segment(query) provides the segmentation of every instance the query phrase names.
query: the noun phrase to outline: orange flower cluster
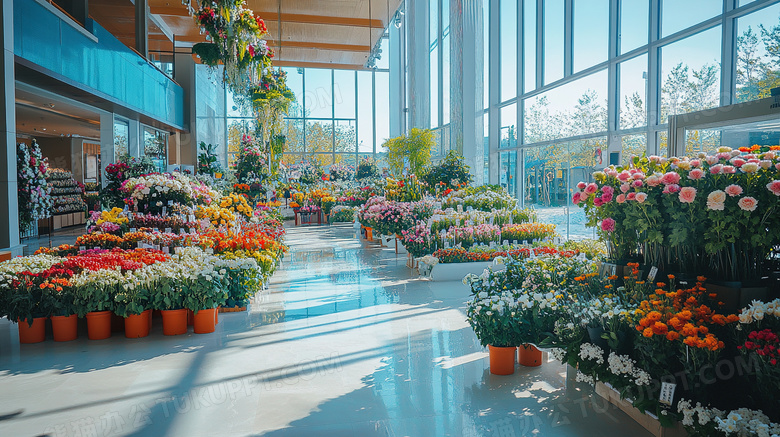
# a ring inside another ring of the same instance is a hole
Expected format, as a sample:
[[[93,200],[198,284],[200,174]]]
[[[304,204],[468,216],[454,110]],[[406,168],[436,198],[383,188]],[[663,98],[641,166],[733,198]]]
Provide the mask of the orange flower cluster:
[[[636,315],[640,317],[635,327],[646,339],[661,335],[671,342],[682,341],[686,346],[716,351],[724,348],[724,343],[717,338],[709,329],[714,325],[723,326],[728,323],[733,323],[739,320],[738,316],[733,314],[727,315],[719,314],[712,308],[704,303],[705,298],[712,298],[703,286],[704,277],[698,277],[698,283],[692,288],[684,290],[668,291],[663,288],[667,285],[661,282],[656,284],[658,287],[653,294],[649,295],[647,300],[643,300],[636,311]],[[670,280],[674,279],[674,275],[669,275]]]
[[[110,247],[119,246],[124,243],[124,239],[121,237],[116,235],[104,233],[93,233],[91,234],[85,234],[78,237],[76,241],[76,246],[84,246],[88,248],[99,247]]]
[[[200,241],[200,246],[204,248],[212,248],[215,253],[220,253],[241,250],[251,251],[268,250],[274,252],[282,248],[280,244],[262,232],[248,231],[238,234],[231,232],[224,232],[212,231],[201,236]]]

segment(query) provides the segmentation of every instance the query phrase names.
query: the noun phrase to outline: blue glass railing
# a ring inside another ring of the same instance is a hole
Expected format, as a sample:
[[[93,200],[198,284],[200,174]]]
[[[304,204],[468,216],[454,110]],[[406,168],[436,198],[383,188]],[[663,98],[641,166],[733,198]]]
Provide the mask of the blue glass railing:
[[[35,0],[16,0],[14,4],[14,51],[16,55],[79,84],[88,90],[95,90],[97,95],[107,95],[127,107],[175,127],[181,127],[184,123],[184,91],[179,85],[122,43],[97,23],[88,18],[85,29],[74,22]]]

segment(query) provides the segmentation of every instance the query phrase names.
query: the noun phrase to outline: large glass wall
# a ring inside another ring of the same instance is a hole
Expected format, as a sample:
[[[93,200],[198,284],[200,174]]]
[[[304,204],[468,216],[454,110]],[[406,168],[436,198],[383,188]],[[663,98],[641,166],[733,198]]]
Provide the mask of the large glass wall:
[[[281,133],[286,137],[285,150],[282,161],[289,164],[305,159],[318,161],[321,165],[326,166],[334,163],[355,164],[359,156],[373,156],[381,151],[381,146],[389,136],[389,76],[387,70],[360,71],[302,68],[281,68],[287,75],[287,83],[297,97],[287,116]],[[243,135],[255,135],[258,127],[255,119],[249,110],[239,107],[228,94],[228,161],[233,162]]]
[[[495,144],[491,179],[515,191],[522,204],[544,210],[543,218],[565,227],[564,236],[577,237],[588,235],[580,209],[570,204],[571,187],[610,163],[625,163],[641,153],[666,155],[668,116],[769,97],[771,89],[780,85],[780,0],[542,0],[483,0],[485,20],[485,77],[499,82],[484,85],[486,114],[496,114],[498,128],[489,132],[489,117],[485,117],[485,145]],[[449,71],[441,52],[443,31],[449,21],[441,0],[430,1],[429,39],[431,58],[431,127],[441,130],[439,138],[447,138],[443,114],[449,111],[443,95],[443,71]],[[718,130],[699,130],[686,133],[687,151],[709,150],[725,141]],[[498,90],[490,96],[489,89]]]

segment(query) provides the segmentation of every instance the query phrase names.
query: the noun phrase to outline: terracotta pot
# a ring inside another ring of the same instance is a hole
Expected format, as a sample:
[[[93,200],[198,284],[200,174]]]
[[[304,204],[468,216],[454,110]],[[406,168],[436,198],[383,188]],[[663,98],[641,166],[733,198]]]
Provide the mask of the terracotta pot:
[[[194,333],[199,334],[211,333],[215,331],[215,327],[216,317],[217,310],[213,308],[211,309],[203,309],[198,311],[194,316]]]
[[[61,342],[76,340],[78,336],[78,317],[74,314],[69,316],[52,316],[51,318],[54,341]]]
[[[19,335],[20,343],[23,344],[30,344],[42,342],[45,340],[46,326],[46,317],[38,317],[33,319],[33,323],[31,327],[26,320],[18,320]]]
[[[150,314],[145,311],[138,315],[130,315],[124,318],[124,329],[126,338],[138,338],[147,337],[149,334],[149,324]]]
[[[87,318],[88,336],[89,340],[100,340],[110,338],[112,334],[112,311],[97,311],[87,313],[86,318]]]
[[[163,331],[164,335],[179,335],[187,333],[187,309],[181,309],[177,310],[162,310],[163,326]]]
[[[373,239],[373,235],[372,230],[373,232],[372,228],[366,228],[366,239],[370,241],[374,240]]]
[[[518,362],[522,365],[528,367],[536,367],[542,365],[542,352],[534,346],[530,344],[526,344],[518,347]]]
[[[517,347],[498,347],[490,345],[489,346],[490,373],[497,375],[510,375],[514,373],[514,367]]]

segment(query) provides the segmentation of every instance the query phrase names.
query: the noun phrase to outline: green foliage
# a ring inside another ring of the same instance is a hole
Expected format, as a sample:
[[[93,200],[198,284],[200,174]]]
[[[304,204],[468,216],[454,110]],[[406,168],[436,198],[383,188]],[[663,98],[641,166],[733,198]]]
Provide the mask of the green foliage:
[[[377,168],[376,160],[372,158],[367,157],[360,160],[357,167],[356,174],[356,179],[360,179],[369,178],[375,177],[379,175],[378,166]]]
[[[221,172],[221,169],[216,152],[216,146],[211,144],[206,144],[205,142],[201,142],[199,147],[202,152],[198,157],[198,166],[197,170],[198,174],[207,174],[212,176],[216,173]]]
[[[463,156],[454,150],[450,150],[444,159],[439,164],[430,166],[421,174],[420,179],[429,185],[430,187],[455,188],[470,184],[473,180],[473,176],[469,173],[469,166],[465,165]]]
[[[75,313],[80,317],[84,317],[88,312],[103,311],[109,311],[114,309],[114,297],[116,290],[116,283],[109,281],[97,280],[78,287],[74,287],[74,299],[73,301]]]
[[[130,315],[139,315],[151,307],[151,301],[150,290],[140,287],[127,287],[115,294],[114,299],[114,307],[113,312],[118,316],[126,318]]]
[[[404,171],[405,159],[408,159],[408,164],[410,173],[417,174],[421,174],[429,163],[431,158],[431,150],[435,144],[434,133],[429,129],[423,129],[413,128],[408,136],[401,136],[387,140],[383,145],[388,151],[387,160],[392,170],[396,174],[400,174]]]

